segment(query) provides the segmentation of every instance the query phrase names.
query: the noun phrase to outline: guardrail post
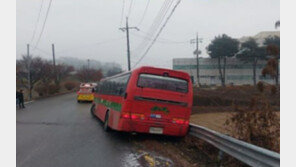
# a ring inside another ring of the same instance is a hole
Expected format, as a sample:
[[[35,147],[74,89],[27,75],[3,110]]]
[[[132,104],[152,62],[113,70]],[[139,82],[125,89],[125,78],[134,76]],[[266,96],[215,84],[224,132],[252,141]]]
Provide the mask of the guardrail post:
[[[217,158],[218,161],[217,166],[220,167],[221,166],[221,162],[223,158],[224,154],[224,152],[220,150],[219,150]]]

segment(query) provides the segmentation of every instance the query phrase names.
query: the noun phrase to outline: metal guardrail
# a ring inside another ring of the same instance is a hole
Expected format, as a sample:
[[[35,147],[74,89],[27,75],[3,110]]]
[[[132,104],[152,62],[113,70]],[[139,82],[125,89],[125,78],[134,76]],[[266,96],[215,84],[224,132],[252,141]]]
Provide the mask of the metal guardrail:
[[[244,142],[231,137],[206,128],[198,125],[190,124],[190,129],[189,134],[193,136],[197,137],[205,141],[233,157],[251,166],[262,167],[279,167],[280,165],[280,154],[257,146]]]

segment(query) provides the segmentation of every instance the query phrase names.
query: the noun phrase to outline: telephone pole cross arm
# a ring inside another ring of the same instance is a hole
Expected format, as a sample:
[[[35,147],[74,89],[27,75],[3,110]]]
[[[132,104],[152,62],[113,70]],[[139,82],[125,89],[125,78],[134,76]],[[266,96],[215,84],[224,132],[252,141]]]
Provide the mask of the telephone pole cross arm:
[[[128,17],[126,17],[126,27],[119,28],[120,30],[124,32],[125,31],[126,31],[127,43],[127,51],[128,67],[128,71],[132,70],[131,69],[130,58],[130,50],[129,35],[129,29],[137,29],[135,30],[139,31],[139,28],[135,27],[129,27],[128,24]]]

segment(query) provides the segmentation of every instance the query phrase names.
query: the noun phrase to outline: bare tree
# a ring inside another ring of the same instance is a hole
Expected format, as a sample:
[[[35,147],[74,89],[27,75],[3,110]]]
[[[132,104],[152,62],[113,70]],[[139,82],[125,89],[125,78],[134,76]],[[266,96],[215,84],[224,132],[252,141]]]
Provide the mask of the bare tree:
[[[73,71],[74,71],[74,67],[72,66],[67,65],[63,64],[58,64],[58,66],[57,64],[55,68],[56,72],[55,70],[56,74],[56,81],[55,79],[56,85],[59,85],[61,80],[70,75],[68,74]]]
[[[36,83],[40,81],[44,83],[49,83],[51,80],[53,76],[53,72],[52,67],[49,61],[44,60],[39,57],[25,56],[23,56],[21,60],[17,60],[16,65],[17,63],[17,71],[16,76],[17,82],[18,82],[28,89],[29,93],[29,96],[32,97],[32,91]],[[27,77],[29,72],[30,74],[30,78]],[[27,83],[31,82],[30,83],[30,84]]]
[[[102,72],[100,71],[102,70],[98,70],[90,68],[90,69],[86,67],[84,67],[79,70],[78,69],[76,76],[77,74],[78,79],[82,82],[91,82],[100,81],[103,76]]]

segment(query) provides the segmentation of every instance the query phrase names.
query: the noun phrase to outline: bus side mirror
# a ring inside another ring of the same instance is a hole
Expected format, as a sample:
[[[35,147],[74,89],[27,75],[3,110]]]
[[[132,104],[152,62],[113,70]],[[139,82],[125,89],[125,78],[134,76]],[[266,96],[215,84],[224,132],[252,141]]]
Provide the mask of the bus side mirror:
[[[124,99],[128,98],[127,97],[127,93],[125,91],[124,95]]]

